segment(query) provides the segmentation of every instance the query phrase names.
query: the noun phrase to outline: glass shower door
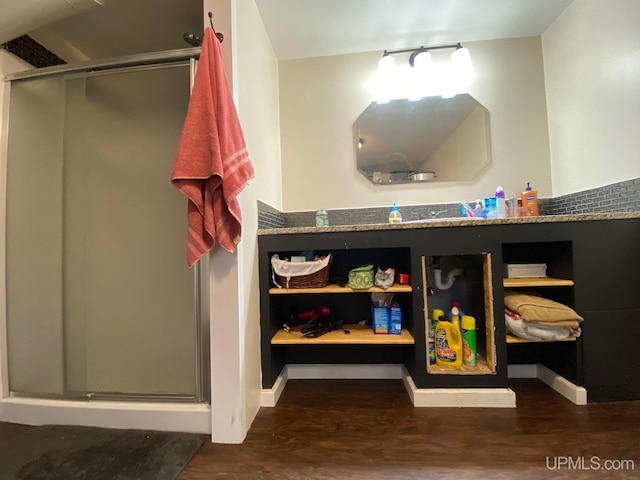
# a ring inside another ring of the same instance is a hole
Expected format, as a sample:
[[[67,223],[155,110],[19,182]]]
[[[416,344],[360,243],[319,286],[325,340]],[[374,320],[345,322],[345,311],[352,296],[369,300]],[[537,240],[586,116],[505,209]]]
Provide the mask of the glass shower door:
[[[9,135],[7,229],[7,308],[10,391],[25,394],[75,396],[114,396],[195,399],[197,392],[197,336],[194,274],[187,269],[184,252],[186,240],[186,199],[168,182],[189,99],[189,65],[157,66],[15,82],[12,87]],[[20,93],[30,85],[31,90],[41,88],[56,120],[41,127],[31,121],[45,105],[36,105],[30,92]],[[15,113],[26,107],[27,113]]]

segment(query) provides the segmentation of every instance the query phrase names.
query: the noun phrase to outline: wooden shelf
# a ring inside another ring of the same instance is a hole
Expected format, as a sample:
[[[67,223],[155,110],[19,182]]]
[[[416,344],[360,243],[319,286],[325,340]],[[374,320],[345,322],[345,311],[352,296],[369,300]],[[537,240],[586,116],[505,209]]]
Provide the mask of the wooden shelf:
[[[395,284],[387,289],[383,289],[378,287],[374,287],[367,289],[359,290],[355,290],[347,286],[343,287],[336,284],[330,284],[324,287],[320,288],[290,289],[282,288],[269,288],[269,294],[274,295],[283,294],[287,295],[294,294],[325,294],[348,293],[371,293],[375,292],[384,293],[411,293],[413,288],[409,285],[405,285]]]
[[[347,335],[343,329],[331,331],[317,338],[305,338],[301,332],[297,331],[286,332],[282,329],[278,330],[271,340],[271,345],[295,345],[328,344],[375,344],[410,345],[415,344],[415,340],[407,330],[403,329],[400,335],[392,334],[374,334],[370,326],[354,324],[356,325],[344,325],[344,329],[350,331]]]
[[[544,277],[528,277],[524,278],[507,278],[503,279],[503,283],[504,287],[516,288],[521,287],[544,287],[567,286],[573,286],[574,284],[573,280],[569,280]]]
[[[495,374],[488,365],[485,358],[480,355],[477,355],[477,366],[469,366],[463,365],[454,367],[452,366],[440,366],[436,364],[432,364],[428,365],[427,370],[429,374],[438,374],[461,375],[480,375]]]
[[[506,338],[506,343],[509,344],[535,343],[546,343],[563,342],[567,342],[576,341],[576,337],[569,337],[565,339],[557,340],[532,340],[524,339],[507,333]]]

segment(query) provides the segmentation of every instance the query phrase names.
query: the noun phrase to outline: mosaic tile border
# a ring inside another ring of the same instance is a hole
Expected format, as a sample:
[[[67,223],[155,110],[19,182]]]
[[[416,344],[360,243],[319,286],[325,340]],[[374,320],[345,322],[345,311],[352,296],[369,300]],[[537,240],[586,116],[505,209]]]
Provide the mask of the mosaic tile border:
[[[640,212],[640,178],[621,182],[554,198],[539,198],[539,210],[541,215],[566,215],[586,213]],[[315,226],[315,211],[308,211],[283,213],[261,202],[258,202],[259,228],[286,228]],[[388,222],[389,207],[370,207],[354,209],[328,210],[330,226],[374,224]],[[404,221],[427,219],[440,216],[449,218],[461,216],[459,203],[449,203],[447,204],[432,204],[405,206],[398,207]]]

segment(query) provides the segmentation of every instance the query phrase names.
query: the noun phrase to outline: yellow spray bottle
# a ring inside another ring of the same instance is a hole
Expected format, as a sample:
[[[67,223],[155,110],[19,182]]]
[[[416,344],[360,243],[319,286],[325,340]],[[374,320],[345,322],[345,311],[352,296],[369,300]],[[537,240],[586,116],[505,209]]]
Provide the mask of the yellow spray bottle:
[[[461,366],[463,362],[463,358],[462,339],[459,327],[453,323],[445,320],[441,320],[436,323],[435,334],[436,364],[440,366]]]

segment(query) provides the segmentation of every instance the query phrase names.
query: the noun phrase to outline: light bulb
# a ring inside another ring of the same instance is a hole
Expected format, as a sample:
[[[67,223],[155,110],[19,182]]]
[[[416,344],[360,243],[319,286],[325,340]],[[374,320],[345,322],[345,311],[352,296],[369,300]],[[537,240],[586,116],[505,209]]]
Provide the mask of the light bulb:
[[[452,80],[455,82],[458,92],[463,93],[468,87],[473,75],[473,68],[471,62],[469,51],[467,48],[458,48],[452,54],[450,67]]]
[[[391,72],[394,68],[395,66],[395,62],[392,56],[388,55],[385,55],[379,60],[378,65],[378,69],[380,73],[387,73]]]
[[[431,55],[427,50],[416,55],[414,59],[414,68],[419,72],[424,73],[428,73],[432,68],[433,63],[432,60]]]
[[[377,103],[388,103],[393,97],[393,91],[395,84],[395,78],[397,74],[395,66],[395,60],[389,55],[385,55],[378,61],[378,70],[376,76],[376,99]]]

